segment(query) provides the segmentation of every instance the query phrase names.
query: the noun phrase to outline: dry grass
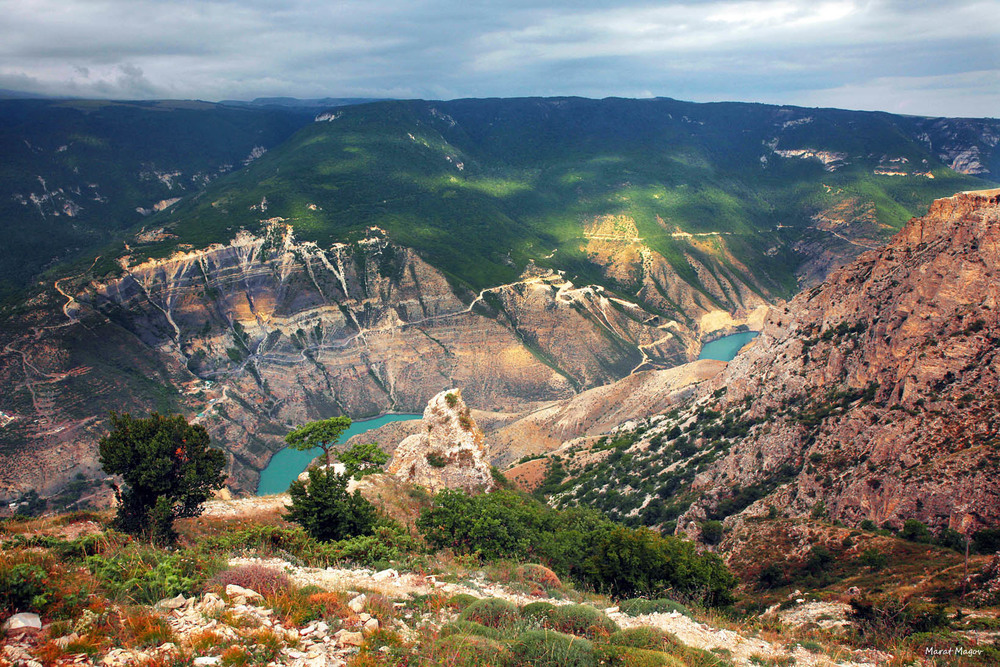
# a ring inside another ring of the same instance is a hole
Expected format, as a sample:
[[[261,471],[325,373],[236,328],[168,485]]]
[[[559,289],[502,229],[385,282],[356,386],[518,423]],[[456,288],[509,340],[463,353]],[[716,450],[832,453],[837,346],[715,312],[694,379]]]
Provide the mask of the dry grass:
[[[250,525],[264,525],[290,528],[296,525],[284,520],[280,509],[275,508],[267,509],[248,509],[243,513],[232,516],[205,515],[194,518],[181,519],[175,522],[175,528],[180,536],[181,544],[193,545],[200,539],[208,537],[218,537],[244,528]]]
[[[215,586],[224,590],[228,585],[236,585],[258,593],[265,598],[288,592],[292,589],[292,581],[288,574],[278,569],[256,564],[245,564],[221,572],[216,575],[208,582],[210,586]]]

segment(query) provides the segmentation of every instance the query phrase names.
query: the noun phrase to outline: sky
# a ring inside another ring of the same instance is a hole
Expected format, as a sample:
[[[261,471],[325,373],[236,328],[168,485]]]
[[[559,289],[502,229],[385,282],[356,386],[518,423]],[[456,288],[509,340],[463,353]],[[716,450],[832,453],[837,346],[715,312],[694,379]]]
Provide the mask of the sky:
[[[250,99],[261,96],[439,98],[531,96],[664,97],[696,101],[744,101],[873,110],[933,116],[1000,117],[1000,0],[705,0],[649,2],[622,0],[143,0],[0,0],[0,89],[65,96],[128,99]]]

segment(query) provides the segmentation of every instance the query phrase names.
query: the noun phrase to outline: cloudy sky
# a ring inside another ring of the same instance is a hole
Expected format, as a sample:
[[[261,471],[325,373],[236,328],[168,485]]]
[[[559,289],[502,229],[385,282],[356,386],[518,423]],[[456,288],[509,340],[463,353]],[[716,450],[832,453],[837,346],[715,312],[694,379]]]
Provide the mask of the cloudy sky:
[[[259,96],[436,98],[544,95],[667,97],[699,101],[735,100],[954,116],[1000,116],[1000,0],[704,0],[648,2],[628,0],[187,0],[0,0],[0,88],[46,94],[133,99],[148,98],[250,99]]]

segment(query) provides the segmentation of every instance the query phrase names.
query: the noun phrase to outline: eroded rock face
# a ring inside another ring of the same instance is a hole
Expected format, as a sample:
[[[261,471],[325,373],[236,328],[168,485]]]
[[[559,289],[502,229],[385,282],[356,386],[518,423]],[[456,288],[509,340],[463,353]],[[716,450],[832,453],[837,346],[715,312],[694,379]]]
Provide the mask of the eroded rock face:
[[[516,281],[474,293],[457,288],[415,252],[394,244],[376,227],[352,243],[326,246],[296,240],[292,226],[271,218],[260,233],[236,232],[231,242],[175,252],[171,257],[142,260],[138,250],[119,258],[120,274],[91,282],[88,272],[60,280],[0,325],[0,472],[0,500],[12,500],[31,487],[48,496],[77,475],[101,479],[96,446],[111,410],[145,414],[152,410],[178,412],[206,427],[215,443],[229,452],[229,484],[235,492],[254,492],[259,474],[294,425],[338,415],[360,417],[389,412],[417,412],[440,390],[461,385],[471,405],[513,415],[612,382],[637,371],[663,369],[695,357],[706,328],[697,322],[668,320],[597,286],[578,286],[557,272],[532,267]],[[686,307],[694,302],[675,293],[679,278],[663,275],[660,283]],[[745,316],[736,311],[712,311],[734,322]]]
[[[399,444],[386,468],[387,472],[403,480],[423,486],[434,492],[444,489],[461,489],[471,493],[489,491],[494,485],[482,431],[471,416],[471,412],[461,397],[461,390],[453,389],[436,394],[429,402],[423,414],[424,431],[408,437]]]
[[[681,527],[704,517],[738,489],[755,485],[770,492],[745,511],[762,516],[772,506],[792,516],[804,516],[818,506],[831,518],[854,524],[866,519],[898,526],[911,517],[937,528],[947,526],[966,533],[1000,523],[1000,391],[1000,190],[961,193],[935,202],[926,217],[913,219],[885,248],[865,253],[819,287],[797,296],[785,309],[774,309],[755,344],[734,360],[706,390],[728,389],[716,407],[759,422],[733,450],[697,476],[691,488],[704,496],[679,522]],[[774,486],[779,471],[794,472],[793,479]]]

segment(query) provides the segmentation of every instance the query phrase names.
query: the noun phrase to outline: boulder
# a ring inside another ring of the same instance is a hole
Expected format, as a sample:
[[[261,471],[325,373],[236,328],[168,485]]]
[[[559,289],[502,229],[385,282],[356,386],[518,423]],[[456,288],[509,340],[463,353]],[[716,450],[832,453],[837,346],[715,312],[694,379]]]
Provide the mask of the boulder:
[[[367,597],[365,594],[361,594],[351,599],[348,603],[348,607],[356,613],[360,613],[363,611]]]
[[[42,626],[41,620],[38,614],[23,612],[12,616],[0,626],[0,630],[7,632],[11,632],[24,629],[36,629],[40,630]]]
[[[339,636],[340,643],[345,646],[361,646],[364,642],[364,635],[360,632],[345,632]]]
[[[251,600],[258,600],[264,597],[255,591],[233,584],[228,584],[225,589],[226,595],[236,604],[245,604]]]
[[[462,399],[460,388],[441,392],[430,399],[423,415],[424,431],[407,437],[399,444],[386,468],[387,472],[403,480],[423,486],[434,492],[447,488],[464,490],[471,493],[490,491],[494,485],[491,468],[487,455],[483,433],[471,415],[471,411]]]

